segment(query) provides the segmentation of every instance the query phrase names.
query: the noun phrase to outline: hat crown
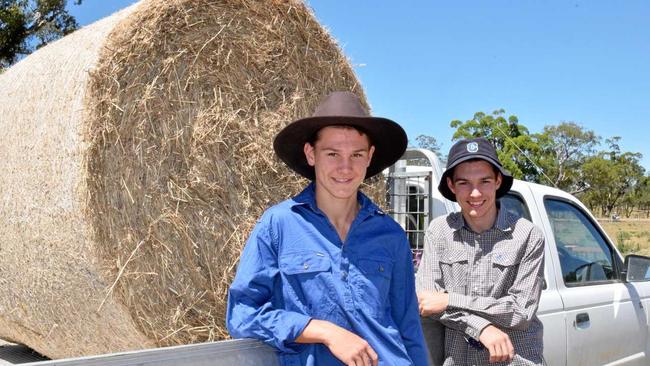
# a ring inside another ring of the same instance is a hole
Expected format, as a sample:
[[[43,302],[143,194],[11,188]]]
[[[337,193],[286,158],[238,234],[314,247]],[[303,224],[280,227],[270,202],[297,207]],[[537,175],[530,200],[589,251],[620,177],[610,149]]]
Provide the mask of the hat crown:
[[[361,103],[359,98],[354,94],[350,92],[332,92],[323,100],[319,103],[312,117],[340,116],[355,117],[369,117],[368,113]]]
[[[466,159],[469,155],[477,157],[475,158],[487,157],[492,159],[491,163],[502,166],[501,162],[500,162],[495,148],[486,138],[480,137],[479,138],[467,139],[461,140],[454,144],[450,150],[447,164],[447,168],[454,166],[457,161],[461,159]]]

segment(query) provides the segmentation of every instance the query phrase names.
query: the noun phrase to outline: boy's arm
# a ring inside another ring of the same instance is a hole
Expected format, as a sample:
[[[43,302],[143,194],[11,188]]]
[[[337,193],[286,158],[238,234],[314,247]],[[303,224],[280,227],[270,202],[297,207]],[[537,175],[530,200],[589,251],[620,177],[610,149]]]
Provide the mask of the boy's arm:
[[[412,256],[406,235],[403,235],[403,241],[399,246],[394,268],[392,275],[389,298],[391,302],[391,306],[392,316],[399,328],[406,349],[414,365],[421,365],[425,366],[428,364],[427,351],[422,330],[418,308],[418,304],[415,289],[415,276],[413,267]]]
[[[534,228],[527,239],[528,244],[515,279],[506,296],[499,298],[480,296],[473,296],[455,293],[442,293],[441,290],[444,286],[438,260],[435,254],[435,240],[430,236],[425,236],[425,249],[423,257],[423,264],[427,269],[423,271],[418,271],[418,291],[424,290],[419,296],[427,300],[428,304],[426,314],[446,312],[440,319],[446,325],[456,329],[460,327],[467,329],[466,333],[474,338],[478,339],[476,332],[480,332],[480,327],[484,327],[491,323],[503,329],[525,329],[537,310],[543,281],[544,249],[544,241],[543,236],[539,230]]]
[[[378,362],[378,355],[366,341],[357,335],[328,321],[312,319],[302,333],[295,341],[299,343],[321,343],[327,346],[334,356],[341,360],[344,364],[369,365],[377,366]]]
[[[264,217],[256,226],[247,242],[242,254],[235,278],[229,290],[226,319],[226,324],[231,336],[235,338],[253,338],[261,340],[283,352],[298,352],[301,346],[296,341],[310,321],[311,317],[298,313],[275,308],[273,302],[274,298],[281,295],[276,292],[275,283],[278,279],[279,273],[277,255],[277,245],[273,245],[273,236],[268,217]]]
[[[377,365],[378,356],[364,339],[330,322],[314,319],[303,314],[276,308],[273,304],[274,298],[281,296],[274,287],[279,275],[277,250],[270,224],[262,220],[255,228],[243,251],[237,273],[229,291],[226,321],[229,332],[235,338],[253,338],[261,340],[282,352],[293,353],[298,352],[304,343],[321,343],[327,346],[334,355],[344,362],[357,361],[361,364],[367,360],[368,364]]]
[[[533,229],[529,235],[526,251],[519,265],[516,277],[506,296],[498,298],[465,295],[453,293],[449,294],[448,311],[463,310],[481,317],[503,329],[526,329],[537,310],[541,293],[543,281],[544,255],[544,237],[538,229]]]
[[[458,330],[477,340],[484,328],[491,324],[489,321],[481,317],[459,309],[447,309],[447,295],[438,256],[437,256],[436,246],[445,245],[445,239],[439,235],[434,222],[425,233],[424,242],[424,249],[422,259],[417,273],[416,282],[419,304],[419,311],[422,316],[430,316],[436,320],[441,322],[444,326]],[[439,309],[430,309],[428,302],[443,301],[443,305],[438,305]],[[439,298],[436,299],[430,299],[435,296]],[[431,310],[436,310],[435,313]]]

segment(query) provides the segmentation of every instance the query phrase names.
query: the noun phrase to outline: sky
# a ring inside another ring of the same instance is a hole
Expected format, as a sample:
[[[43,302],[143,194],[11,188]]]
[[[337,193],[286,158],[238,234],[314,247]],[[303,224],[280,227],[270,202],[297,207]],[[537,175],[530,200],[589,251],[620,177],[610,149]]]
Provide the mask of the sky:
[[[403,125],[412,143],[419,134],[435,136],[445,154],[453,143],[451,139],[454,130],[449,125],[452,120],[468,120],[478,111],[489,113],[504,108],[506,116],[513,115],[532,133],[541,132],[545,125],[556,125],[564,121],[576,123],[594,132],[604,139],[621,136],[620,146],[623,151],[643,153],[641,164],[650,172],[650,24],[650,0],[493,0],[489,1],[437,0],[386,1],[382,0],[307,0],[318,20],[337,41],[353,66],[375,115],[392,119]],[[89,24],[135,2],[131,0],[84,0],[80,6],[68,0],[68,7],[81,26]]]

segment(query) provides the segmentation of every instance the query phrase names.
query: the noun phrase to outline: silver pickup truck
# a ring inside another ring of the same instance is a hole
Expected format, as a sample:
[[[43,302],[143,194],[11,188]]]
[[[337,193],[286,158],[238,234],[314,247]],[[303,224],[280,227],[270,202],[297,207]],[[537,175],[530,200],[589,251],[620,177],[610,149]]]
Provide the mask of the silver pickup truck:
[[[515,180],[512,189],[501,201],[502,207],[531,221],[543,230],[546,238],[545,285],[542,292],[538,315],[544,326],[544,356],[548,365],[649,365],[648,309],[650,309],[650,258],[632,255],[623,258],[589,210],[572,195],[551,187]],[[406,230],[417,261],[423,246],[424,230],[432,218],[457,210],[457,205],[444,199],[436,188],[443,171],[436,156],[427,150],[408,150],[403,159],[389,170],[390,204],[394,217]]]
[[[544,325],[544,356],[548,365],[588,366],[601,365],[650,365],[648,323],[650,304],[650,258],[631,255],[623,258],[588,209],[573,196],[555,188],[515,180],[512,189],[502,200],[502,207],[530,220],[542,229],[546,237],[545,285],[542,293],[538,315]],[[436,156],[427,150],[412,149],[386,173],[389,190],[387,197],[390,212],[406,231],[417,262],[422,250],[424,231],[433,218],[459,209],[455,204],[442,198],[436,188],[443,170]],[[77,359],[37,362],[29,365],[58,365],[62,366],[91,365],[95,366],[150,365],[236,365],[240,366],[279,365],[274,350],[258,342],[250,340],[236,340],[96,356]]]

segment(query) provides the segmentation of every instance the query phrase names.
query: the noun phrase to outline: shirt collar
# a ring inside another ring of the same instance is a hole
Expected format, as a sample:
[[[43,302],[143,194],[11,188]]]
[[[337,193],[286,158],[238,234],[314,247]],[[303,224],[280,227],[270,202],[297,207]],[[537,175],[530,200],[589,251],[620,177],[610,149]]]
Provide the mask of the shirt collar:
[[[497,229],[503,232],[507,232],[512,230],[514,223],[513,217],[505,208],[499,207],[501,206],[499,201],[497,201],[498,213],[497,219],[494,226]]]
[[[497,229],[503,232],[511,231],[514,223],[511,216],[506,209],[502,209],[500,201],[496,201],[498,213],[494,224],[491,229]],[[449,223],[451,228],[456,231],[462,229],[460,228],[466,227],[469,231],[471,228],[465,222],[462,212],[457,212],[452,218]]]
[[[316,203],[315,188],[315,183],[311,182],[304,190],[292,199],[291,207],[300,206],[305,206],[315,212],[321,212]],[[385,213],[365,195],[360,190],[357,194],[357,199],[361,206],[360,211],[368,215],[373,215],[378,214],[382,215]]]

